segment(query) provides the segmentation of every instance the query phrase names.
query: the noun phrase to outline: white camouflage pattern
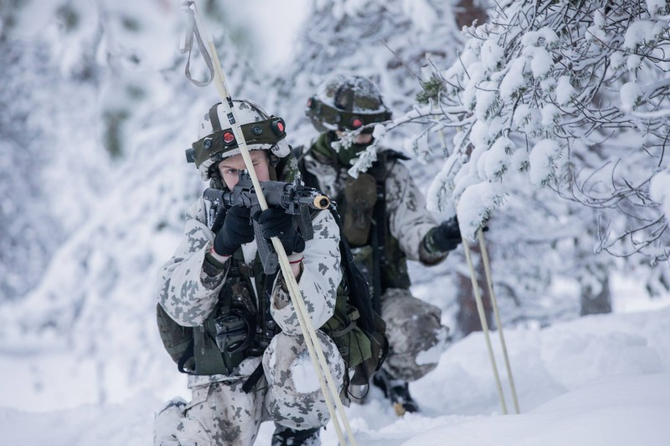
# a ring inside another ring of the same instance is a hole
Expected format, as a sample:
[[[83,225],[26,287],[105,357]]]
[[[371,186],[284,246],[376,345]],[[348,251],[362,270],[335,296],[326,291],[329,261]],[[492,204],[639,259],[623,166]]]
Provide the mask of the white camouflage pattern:
[[[393,377],[407,381],[417,380],[436,368],[438,362],[431,362],[440,355],[425,355],[425,359],[421,361],[421,354],[443,346],[448,336],[448,329],[441,325],[441,311],[438,307],[413,297],[408,289],[389,288],[382,297],[382,317],[387,324],[387,336],[389,340],[390,348],[389,355],[383,366]]]
[[[292,377],[297,362],[303,364],[306,350],[292,302],[282,285],[281,272],[274,284],[271,301],[271,315],[283,331],[272,340],[263,357],[248,357],[229,375],[189,376],[189,386],[194,394],[189,404],[174,399],[156,416],[155,445],[252,445],[261,422],[265,420],[273,420],[289,428],[306,429],[325,425],[328,420],[328,412],[320,389],[305,394],[297,390]],[[203,269],[206,254],[212,247],[214,235],[206,224],[205,206],[202,197],[190,207],[186,215],[185,236],[174,255],[159,271],[158,300],[169,316],[181,325],[191,327],[202,325],[216,305],[220,291],[226,279],[227,267],[210,277]],[[306,242],[302,271],[298,284],[313,326],[318,329],[333,315],[338,287],[342,278],[339,248],[339,230],[330,212],[321,212],[313,220],[314,238]],[[344,362],[332,340],[319,331],[319,338],[332,373],[337,382],[342,386],[345,370]],[[246,394],[240,388],[262,360],[265,374],[256,393]],[[255,242],[243,246],[245,262],[252,265],[256,252]]]

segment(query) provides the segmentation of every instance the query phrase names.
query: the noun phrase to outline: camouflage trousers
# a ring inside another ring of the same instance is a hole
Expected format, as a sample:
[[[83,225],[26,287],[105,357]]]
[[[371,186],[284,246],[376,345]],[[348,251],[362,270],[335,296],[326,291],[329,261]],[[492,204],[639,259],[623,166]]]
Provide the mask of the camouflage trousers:
[[[407,381],[417,380],[436,368],[437,363],[446,343],[449,329],[441,324],[441,310],[437,307],[412,296],[409,290],[396,288],[391,288],[386,290],[381,299],[382,309],[382,317],[387,325],[387,334],[389,341],[389,354],[383,366],[390,373],[395,377]]]
[[[162,446],[174,445],[189,446],[252,446],[263,421],[273,421],[290,429],[304,430],[327,425],[329,414],[303,337],[281,333],[275,336],[263,355],[262,364],[265,373],[255,392],[246,393],[241,389],[247,377],[229,381],[216,382],[192,389],[192,399],[188,404],[180,399],[171,400],[156,417],[155,424],[154,444]],[[320,343],[334,379],[342,387],[346,370],[344,362],[334,343],[329,337],[317,330]]]

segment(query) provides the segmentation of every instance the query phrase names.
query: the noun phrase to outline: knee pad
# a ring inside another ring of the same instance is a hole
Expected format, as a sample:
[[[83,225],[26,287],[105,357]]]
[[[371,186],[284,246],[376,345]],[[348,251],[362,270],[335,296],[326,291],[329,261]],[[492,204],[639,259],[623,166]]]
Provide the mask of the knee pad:
[[[270,419],[285,427],[302,430],[323,426],[329,421],[329,414],[309,352],[302,336],[290,336],[280,332],[272,340],[263,357],[263,366],[268,385],[265,403]],[[344,362],[335,344],[328,336],[317,330],[317,336],[332,375],[339,390],[341,390],[346,370]]]
[[[412,381],[420,378],[435,368],[442,352],[448,336],[448,328],[441,325],[441,310],[437,307],[414,297],[406,290],[401,290],[405,292],[389,293],[382,303],[382,316],[387,324],[387,334],[390,346],[389,355],[384,366],[396,377],[408,381]]]

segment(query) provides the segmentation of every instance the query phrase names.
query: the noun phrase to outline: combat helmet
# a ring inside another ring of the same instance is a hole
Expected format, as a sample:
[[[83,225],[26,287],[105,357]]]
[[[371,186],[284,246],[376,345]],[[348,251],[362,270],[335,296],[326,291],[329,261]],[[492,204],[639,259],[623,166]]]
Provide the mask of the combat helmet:
[[[213,105],[200,122],[198,134],[198,139],[186,152],[187,161],[194,163],[200,172],[204,181],[218,179],[217,167],[220,161],[241,153],[222,103],[218,103]],[[290,154],[291,150],[286,141],[285,123],[283,119],[266,113],[259,105],[249,100],[235,100],[235,115],[241,125],[241,129],[249,150],[266,150],[277,157],[282,158]]]
[[[315,95],[308,99],[306,113],[317,130],[321,132],[332,130],[355,130],[367,124],[385,121],[391,118],[391,113],[384,103],[380,92],[376,85],[368,78],[357,75],[344,75],[340,74],[330,78],[321,84]]]

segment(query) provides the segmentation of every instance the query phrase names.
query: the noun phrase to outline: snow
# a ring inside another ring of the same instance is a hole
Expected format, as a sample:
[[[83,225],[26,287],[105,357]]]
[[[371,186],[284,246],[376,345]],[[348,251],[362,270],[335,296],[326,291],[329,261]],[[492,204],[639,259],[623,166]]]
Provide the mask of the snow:
[[[572,99],[574,94],[574,89],[571,84],[569,76],[562,76],[558,79],[555,92],[556,96],[557,103],[560,105],[565,105],[569,103]]]
[[[318,378],[312,362],[308,355],[302,355],[297,357],[292,366],[292,378],[296,390],[300,393],[306,394],[317,391],[320,387],[319,379]]]
[[[407,154],[414,157],[420,162],[425,163],[430,159],[431,151],[430,145],[428,143],[428,135],[429,134],[425,133],[420,135],[414,136],[406,139],[404,143],[404,149]]]
[[[544,445],[551,446],[628,446],[633,443],[648,446],[665,446],[670,432],[667,415],[670,410],[670,338],[667,333],[670,308],[648,312],[588,317],[542,329],[530,328],[507,329],[505,333],[522,414],[501,416],[482,333],[474,333],[454,344],[442,354],[436,370],[409,386],[423,412],[397,418],[378,390],[374,387],[365,405],[353,404],[346,410],[358,443],[373,446],[443,445],[446,439],[458,445],[485,446],[493,444],[504,446]],[[71,446],[92,444],[104,446],[151,444],[153,416],[165,403],[149,391],[143,391],[119,404],[90,405],[38,414],[9,408],[0,409],[0,429],[3,433],[3,444]],[[330,425],[322,434],[324,446],[337,445],[337,436]],[[267,444],[272,431],[271,422],[262,425],[257,444]],[[502,363],[497,337],[493,332],[494,349],[500,368]],[[501,373],[508,405],[512,407],[505,374]]]
[[[622,109],[627,112],[631,112],[637,106],[643,95],[643,93],[639,85],[634,80],[623,85],[620,92],[621,99]]]
[[[526,79],[524,76],[524,70],[526,62],[526,58],[515,59],[500,85],[500,93],[503,99],[510,101],[519,93],[524,86]]]
[[[666,0],[645,0],[647,7],[647,9],[652,17],[655,16],[660,15],[668,11],[668,5]]]
[[[670,217],[670,171],[666,169],[667,170],[657,173],[652,179],[650,185],[650,195],[652,199],[660,204],[663,213],[665,214],[666,218]]]
[[[509,348],[523,414],[502,418],[481,333],[453,342],[444,353],[437,347],[419,356],[420,363],[439,361],[436,370],[410,386],[423,411],[398,419],[375,387],[367,403],[346,409],[361,445],[444,444],[447,439],[463,444],[551,444],[590,445],[667,444],[668,382],[670,367],[668,264],[643,258],[621,259],[591,252],[598,241],[594,232],[604,228],[611,215],[602,215],[528,186],[527,169],[535,186],[566,173],[556,161],[568,149],[586,164],[574,166],[595,177],[587,187],[600,198],[603,185],[643,184],[638,196],[650,205],[641,220],[666,222],[670,212],[668,158],[660,155],[666,122],[647,124],[642,119],[616,135],[613,127],[587,128],[569,107],[602,105],[634,110],[641,87],[646,101],[630,114],[648,119],[668,102],[658,84],[667,78],[667,63],[655,63],[646,55],[664,58],[660,31],[667,29],[667,1],[645,0],[648,9],[627,33],[612,34],[613,21],[596,11],[591,30],[615,49],[590,41],[587,48],[572,48],[548,28],[524,32],[514,23],[507,35],[491,24],[468,30],[473,36],[454,33],[452,3],[407,0],[314,2],[311,11],[292,2],[279,14],[280,2],[239,4],[213,2],[210,23],[233,93],[260,101],[271,112],[287,117],[292,145],[305,144],[316,134],[304,116],[304,103],[324,78],[341,69],[374,78],[393,111],[415,119],[428,108],[411,103],[421,86],[408,71],[439,74],[449,81],[444,111],[458,115],[457,131],[434,114],[428,119],[429,131],[375,126],[375,137],[385,148],[402,149],[404,140],[427,164],[407,162],[427,200],[438,221],[453,215],[456,202],[463,232],[470,240],[485,220]],[[63,1],[21,2],[1,21],[0,58],[7,78],[0,96],[13,106],[0,110],[0,152],[1,193],[2,235],[16,235],[3,245],[0,275],[0,444],[111,445],[151,444],[153,414],[174,396],[189,397],[185,379],[161,347],[155,327],[154,281],[158,265],[170,257],[181,236],[184,210],[204,188],[195,171],[183,162],[183,148],[195,139],[196,122],[217,98],[213,89],[195,89],[183,80],[183,60],[173,53],[183,17],[176,4],[162,0],[135,5],[131,0],[67,1],[80,15],[79,25],[67,30],[62,20],[49,18]],[[438,266],[429,269],[409,261],[414,295],[442,308],[443,322],[456,329],[459,282],[467,271],[460,247]],[[584,285],[602,289],[601,274],[610,282],[615,314],[576,320]],[[110,112],[128,116],[118,129],[123,148],[116,159],[105,152],[105,116]],[[579,104],[593,84],[590,63],[611,56],[603,82],[596,101]],[[289,46],[282,16],[306,17],[301,38]],[[614,158],[641,152],[619,168],[623,178],[593,170]],[[295,370],[304,391],[316,388],[308,361]],[[594,60],[565,71],[573,50],[587,51]],[[518,1],[499,2],[510,19],[528,12]],[[376,147],[368,149],[351,173],[365,170],[376,157]],[[257,444],[268,444],[273,426],[265,423]],[[667,236],[647,251],[667,255]],[[608,231],[625,230],[622,216],[612,218]],[[325,446],[337,443],[332,426],[323,433]],[[450,144],[437,143],[436,129],[443,129]],[[588,16],[574,30],[587,36]],[[655,39],[661,41],[659,48],[637,46]],[[259,46],[256,33],[262,27],[266,44]],[[299,56],[281,68],[290,50]],[[42,188],[20,189],[32,181]],[[438,146],[452,156],[443,161]],[[564,57],[552,67],[552,54]],[[536,23],[551,23],[541,14]],[[494,345],[500,367],[502,352]]]
[[[443,445],[446,438],[451,442],[465,446],[495,445],[502,446],[529,446],[533,445],[554,446],[607,446],[641,444],[648,446],[666,446],[670,428],[667,423],[667,414],[670,409],[670,373],[604,380],[566,394],[526,414],[516,416],[470,419],[459,421],[448,420],[443,427],[433,429],[404,443],[405,446],[420,445]]]
[[[482,160],[485,160],[484,167],[485,177],[491,180],[501,176],[509,168],[510,156],[512,154],[516,151],[516,145],[508,138],[503,136],[497,139],[486,154],[487,154],[487,158],[480,158],[479,164],[482,164]]]
[[[403,0],[402,5],[403,11],[422,31],[429,32],[433,29],[436,16],[436,12],[427,0]]]
[[[545,104],[541,110],[542,122],[542,126],[552,128],[556,123],[558,118],[562,113],[560,109],[556,105],[552,104]]]
[[[530,171],[530,179],[533,184],[537,186],[544,185],[554,174],[556,167],[556,159],[560,156],[561,152],[560,146],[555,140],[545,139],[537,143],[533,148],[529,155]],[[543,115],[543,125],[545,121],[545,117]]]
[[[459,222],[460,230],[464,237],[471,240],[475,239],[477,230],[483,227],[495,208],[502,204],[503,195],[500,187],[491,183],[478,183],[468,187],[463,193],[457,207],[457,214]]]
[[[543,46],[546,47],[550,47],[559,41],[558,37],[552,28],[544,27],[534,31],[530,31],[525,33],[522,38],[521,42],[523,46],[528,47],[534,46],[537,47]]]
[[[492,82],[486,82],[479,85],[476,92],[475,101],[476,104],[475,109],[475,116],[482,121],[489,121],[495,114],[495,109],[498,99],[498,93],[495,86]]]
[[[482,44],[481,51],[481,60],[484,66],[488,70],[494,70],[498,69],[504,58],[504,51],[493,39],[489,39]]]
[[[643,20],[637,20],[629,26],[625,34],[624,39],[623,47],[634,51],[639,46],[650,42],[654,37],[653,31],[655,22]]]
[[[530,66],[534,77],[538,79],[542,79],[548,76],[553,66],[553,60],[550,54],[543,48],[527,48],[533,50],[531,53],[532,57]]]

